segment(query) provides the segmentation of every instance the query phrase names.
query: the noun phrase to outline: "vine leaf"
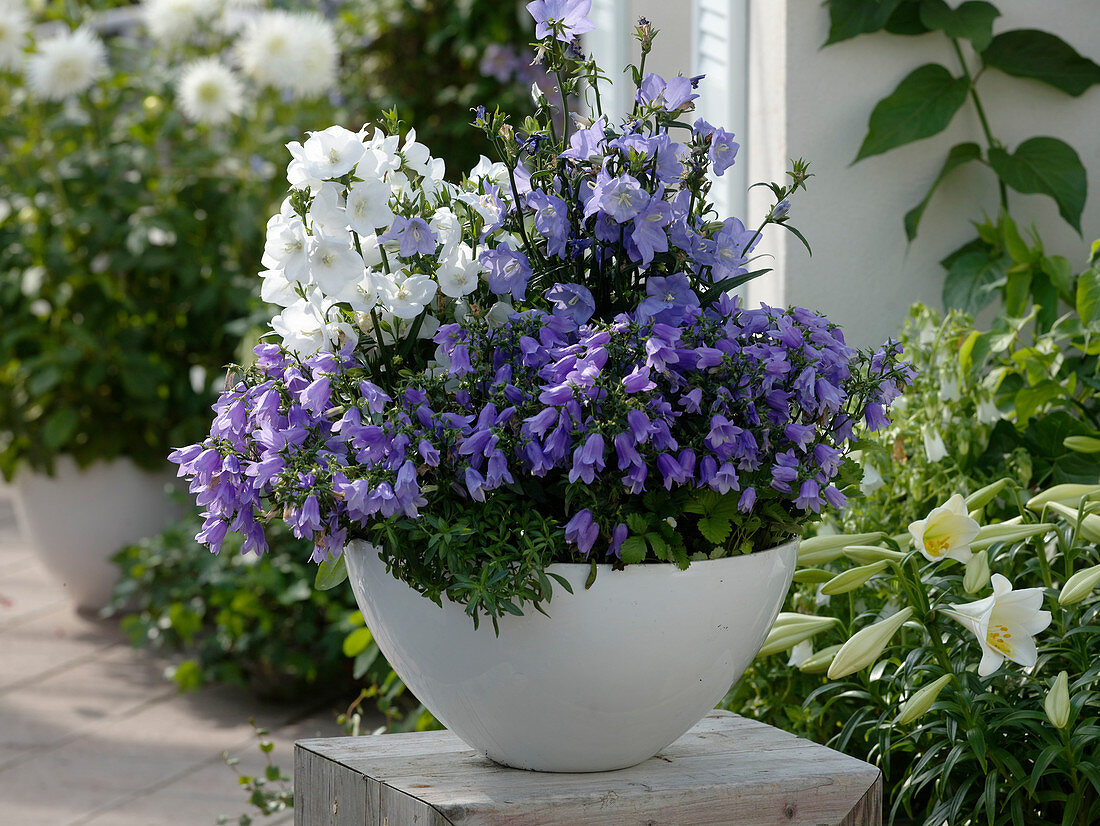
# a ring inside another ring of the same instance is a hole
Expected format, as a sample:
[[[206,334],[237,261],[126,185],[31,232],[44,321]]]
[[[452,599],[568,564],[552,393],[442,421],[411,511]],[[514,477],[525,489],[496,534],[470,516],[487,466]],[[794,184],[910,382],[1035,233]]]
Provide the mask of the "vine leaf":
[[[923,199],[913,208],[904,215],[904,224],[907,238],[910,242],[915,239],[919,223],[932,195],[942,181],[956,168],[972,161],[980,159],[981,151],[977,143],[967,142],[952,147],[940,171]]]
[[[902,80],[894,91],[876,105],[870,117],[868,131],[855,161],[863,159],[938,133],[944,129],[965,101],[970,86],[965,77],[956,78],[940,64],[925,64],[915,70]]]
[[[1087,194],[1087,182],[1086,171],[1076,151],[1062,140],[1049,137],[1035,137],[1021,143],[1013,155],[998,146],[989,150],[989,162],[1002,181],[1017,191],[1026,194],[1035,193],[1049,195],[1057,203],[1060,215],[1081,234],[1081,217]]]
[[[988,253],[981,251],[972,251],[957,257],[948,268],[948,273],[943,286],[942,298],[946,308],[956,308],[972,315],[979,311],[993,300],[996,290],[1006,282],[1002,258],[992,258]]]
[[[981,55],[984,64],[1013,76],[1034,79],[1051,86],[1071,96],[1079,96],[1095,84],[1100,83],[1100,65],[1081,55],[1071,46],[1056,36],[1044,31],[1028,29],[1020,29],[1002,33],[996,36]]]
[[[919,12],[921,22],[930,29],[943,31],[949,38],[969,40],[977,51],[981,52],[989,46],[993,38],[992,31],[993,21],[1000,16],[999,10],[990,3],[983,0],[968,0],[954,9],[950,8],[944,0],[921,0]]]
[[[828,0],[830,27],[828,38],[824,45],[829,45],[864,34],[882,30],[901,0],[878,0],[878,2],[867,2],[867,0]]]

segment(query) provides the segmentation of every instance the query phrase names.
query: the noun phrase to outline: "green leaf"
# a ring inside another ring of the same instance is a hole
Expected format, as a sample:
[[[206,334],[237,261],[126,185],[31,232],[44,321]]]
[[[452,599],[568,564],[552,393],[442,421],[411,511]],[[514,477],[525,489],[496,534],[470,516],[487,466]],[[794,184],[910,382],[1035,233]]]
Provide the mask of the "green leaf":
[[[950,309],[957,308],[971,315],[975,314],[992,301],[998,288],[1004,284],[1003,259],[992,259],[987,253],[977,251],[964,254],[954,261],[949,269],[944,283],[942,295],[944,306]]]
[[[902,2],[891,15],[883,27],[885,31],[897,35],[917,35],[926,33],[930,30],[921,22],[919,13],[920,7],[920,2]]]
[[[74,408],[67,407],[56,410],[47,417],[42,428],[42,439],[45,446],[51,450],[56,450],[67,444],[76,432],[79,422],[78,412]]]
[[[824,45],[830,45],[862,34],[882,30],[901,0],[877,0],[873,3],[866,0],[828,0],[830,24],[829,37]]]
[[[347,577],[345,557],[341,554],[335,561],[325,560],[319,564],[314,584],[318,590],[329,590],[341,584]]]
[[[870,117],[868,130],[855,161],[863,159],[938,133],[944,129],[965,101],[970,86],[966,78],[956,78],[944,67],[938,64],[925,64],[915,70],[902,80],[893,92],[876,105]]]
[[[1041,259],[1040,266],[1042,270],[1048,276],[1060,295],[1067,298],[1072,295],[1073,281],[1073,268],[1071,262],[1063,256],[1053,255]]]
[[[636,564],[640,563],[645,559],[647,552],[647,546],[644,536],[632,535],[627,538],[623,543],[620,549],[620,558],[624,564]]]
[[[1026,387],[1019,390],[1016,394],[1014,400],[1017,422],[1022,425],[1049,403],[1064,395],[1065,391],[1059,383],[1051,380],[1046,380],[1033,387]]]
[[[923,0],[920,4],[920,20],[927,28],[942,31],[950,38],[969,40],[977,51],[981,52],[989,46],[992,39],[992,22],[1001,15],[997,8],[990,3],[979,0],[968,0],[952,10],[944,0]]]
[[[659,533],[651,533],[646,534],[645,538],[648,542],[656,557],[661,560],[667,561],[669,552],[669,544]]]
[[[1010,154],[1000,147],[992,147],[989,152],[989,162],[1003,182],[1017,191],[1026,194],[1036,193],[1048,195],[1056,201],[1061,216],[1081,234],[1081,217],[1087,194],[1087,182],[1086,171],[1074,149],[1059,139],[1048,137],[1035,137],[1021,143],[1014,154]]]
[[[1100,65],[1081,55],[1067,43],[1049,32],[1030,29],[1021,29],[1004,32],[996,36],[982,54],[984,64],[1013,76],[1037,80],[1075,97],[1081,95],[1093,85],[1100,82]]]
[[[373,641],[373,636],[368,628],[362,627],[353,631],[344,638],[342,648],[344,655],[350,658],[354,658],[368,648]]]
[[[729,519],[712,517],[699,519],[698,528],[700,532],[708,541],[716,544],[724,542],[728,537],[731,531],[731,524]]]
[[[1093,268],[1081,273],[1077,282],[1076,309],[1083,325],[1089,326],[1098,318],[1100,307],[1100,269]]]
[[[933,193],[942,181],[956,168],[972,161],[980,159],[981,155],[981,150],[977,143],[967,142],[952,147],[940,171],[922,201],[904,215],[904,225],[908,241],[915,240],[919,223]]]
[[[645,533],[648,529],[648,520],[641,514],[636,512],[627,514],[626,519],[626,523],[631,532],[637,534]]]

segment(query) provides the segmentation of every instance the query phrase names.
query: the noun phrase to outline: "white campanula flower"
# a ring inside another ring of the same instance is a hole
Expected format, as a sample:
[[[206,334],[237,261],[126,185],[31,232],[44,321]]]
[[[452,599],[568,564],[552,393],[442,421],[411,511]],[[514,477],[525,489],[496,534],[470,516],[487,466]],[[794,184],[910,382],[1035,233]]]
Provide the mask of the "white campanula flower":
[[[380,300],[387,312],[400,319],[413,319],[423,311],[436,295],[437,283],[427,275],[417,274],[406,275],[402,270],[389,279],[379,279],[377,283]]]
[[[446,256],[460,242],[462,234],[461,223],[453,211],[447,207],[441,207],[436,209],[428,223],[438,240],[442,245],[441,255]]]
[[[18,5],[5,6],[0,3],[0,70],[11,70],[16,71],[21,68],[25,59],[24,49],[27,44],[27,35],[30,28],[29,19],[24,8]]]
[[[427,146],[417,142],[415,129],[410,128],[401,149],[401,155],[404,161],[404,165],[423,176],[429,173],[430,152]]]
[[[298,282],[289,280],[285,272],[278,269],[270,269],[261,272],[261,299],[267,303],[285,307],[289,307],[301,298],[297,293]]]
[[[289,215],[281,214],[273,216],[267,224],[267,234],[262,262],[265,267],[285,271],[286,278],[293,282],[307,283],[309,276],[309,238],[305,226],[300,217],[293,213]]]
[[[867,497],[885,485],[885,480],[877,468],[872,463],[868,462],[863,466],[863,474],[860,486],[861,492]]]
[[[145,0],[142,4],[142,14],[149,33],[155,40],[168,44],[181,44],[189,42],[214,22],[221,10],[219,0]]]
[[[179,103],[186,117],[195,122],[214,124],[223,124],[242,111],[244,103],[244,92],[242,84],[235,74],[217,58],[210,57],[197,60],[189,64],[183,69],[177,88]]]
[[[315,96],[328,90],[334,84],[336,66],[339,55],[334,31],[330,23],[317,14],[280,11],[267,11],[256,16],[237,43],[238,56],[244,71],[262,85],[307,96]]]
[[[1034,636],[1047,628],[1052,620],[1051,612],[1041,609],[1043,593],[1041,588],[1031,588],[1014,591],[1011,582],[1001,574],[993,574],[991,581],[994,592],[990,597],[963,605],[953,605],[943,609],[944,613],[961,623],[975,634],[983,654],[977,673],[983,677],[992,674],[1007,659],[1026,667],[1035,665],[1037,657]]]
[[[928,462],[933,463],[938,462],[947,456],[947,451],[944,443],[938,431],[933,427],[927,427],[922,430],[923,443]]]
[[[358,313],[368,312],[378,304],[377,278],[371,273],[365,273],[358,281],[350,280],[331,293],[327,293],[326,297],[334,302],[347,304],[353,312]]]
[[[791,667],[800,667],[813,653],[813,645],[812,640],[806,639],[794,645],[790,650],[790,656],[787,664]]]
[[[313,355],[330,341],[326,312],[330,304],[314,291],[306,298],[299,298],[272,319],[272,328],[280,337],[287,348],[303,356]]]
[[[908,529],[915,546],[927,558],[933,561],[944,558],[952,558],[964,563],[968,562],[972,555],[970,544],[978,535],[981,526],[967,514],[965,501],[961,494],[955,494],[944,505],[934,508],[925,519],[916,521],[910,524]]]
[[[309,271],[313,281],[326,296],[339,294],[347,285],[359,282],[365,273],[366,269],[363,259],[352,246],[350,236],[346,233],[334,235],[316,234],[311,238],[309,256]]]
[[[480,273],[485,269],[473,256],[470,247],[464,244],[458,244],[441,260],[436,276],[441,293],[451,298],[460,298],[473,292],[478,286]]]
[[[29,59],[26,66],[26,78],[31,91],[38,98],[48,100],[60,100],[87,90],[107,69],[107,52],[102,40],[88,29],[81,28],[74,31],[40,41],[37,50]]]
[[[469,179],[476,182],[481,179],[487,179],[490,183],[502,186],[509,183],[507,166],[501,162],[493,162],[485,156],[481,155],[478,162],[468,174]]]
[[[348,220],[344,202],[344,187],[340,184],[329,182],[323,182],[318,188],[314,196],[308,212],[314,233],[320,232],[331,235],[338,235],[345,232],[348,226]]]
[[[375,178],[368,178],[351,185],[347,192],[346,213],[346,222],[360,236],[375,234],[376,229],[389,226],[393,222],[394,214],[389,205],[390,186],[382,180]]]
[[[366,267],[372,269],[381,265],[383,261],[381,245],[376,234],[360,235],[360,252],[364,260]]]
[[[365,149],[358,134],[339,126],[331,126],[322,131],[312,132],[302,147],[301,159],[305,166],[305,173],[312,178],[327,180],[339,178],[350,172],[364,155]]]
[[[450,189],[449,185],[444,181],[445,171],[445,162],[440,158],[431,158],[427,165],[427,171],[421,181],[421,188],[427,197],[432,198],[436,196],[442,190]]]

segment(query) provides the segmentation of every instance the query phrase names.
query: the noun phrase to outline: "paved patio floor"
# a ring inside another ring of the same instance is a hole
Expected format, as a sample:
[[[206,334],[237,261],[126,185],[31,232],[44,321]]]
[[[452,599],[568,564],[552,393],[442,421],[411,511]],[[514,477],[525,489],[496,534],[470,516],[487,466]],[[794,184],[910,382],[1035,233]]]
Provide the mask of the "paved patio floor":
[[[264,763],[248,721],[250,716],[273,732],[275,762],[289,774],[293,770],[292,745],[295,738],[342,735],[335,721],[335,705],[292,706],[260,703],[239,690],[222,687],[182,695],[162,676],[169,661],[131,647],[114,622],[78,614],[21,541],[8,500],[0,490],[0,824],[7,826],[160,826],[167,824],[206,826],[222,815],[256,814],[222,757],[224,751],[241,759],[240,771],[250,774],[262,773]],[[292,823],[292,811],[255,821],[270,826]]]

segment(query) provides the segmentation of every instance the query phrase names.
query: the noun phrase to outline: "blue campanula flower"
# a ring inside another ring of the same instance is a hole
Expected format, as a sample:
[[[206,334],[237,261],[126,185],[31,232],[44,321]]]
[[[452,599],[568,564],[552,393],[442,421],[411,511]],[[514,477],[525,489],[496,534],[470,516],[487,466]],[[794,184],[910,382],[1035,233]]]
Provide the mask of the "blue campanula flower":
[[[499,246],[494,249],[483,252],[479,258],[480,263],[486,268],[486,282],[490,290],[497,295],[510,295],[517,301],[524,298],[528,281],[532,273],[527,257],[521,252],[513,250],[506,246]]]
[[[560,318],[567,319],[571,325],[578,327],[586,323],[591,317],[595,310],[595,300],[590,290],[582,285],[573,283],[557,283],[547,292],[546,297],[553,305],[553,314]]]
[[[564,526],[564,533],[566,541],[576,545],[579,551],[587,556],[599,535],[599,528],[591,511],[587,509],[582,509]]]
[[[417,216],[410,218],[402,216],[396,216],[387,237],[391,240],[398,241],[400,245],[399,250],[400,257],[410,258],[417,254],[424,255],[435,254],[437,242],[437,236],[425,220]]]
[[[538,40],[553,35],[556,39],[566,42],[593,29],[594,25],[587,16],[590,11],[592,0],[533,0],[525,6],[536,23],[535,36]],[[558,31],[554,30],[557,25]]]

